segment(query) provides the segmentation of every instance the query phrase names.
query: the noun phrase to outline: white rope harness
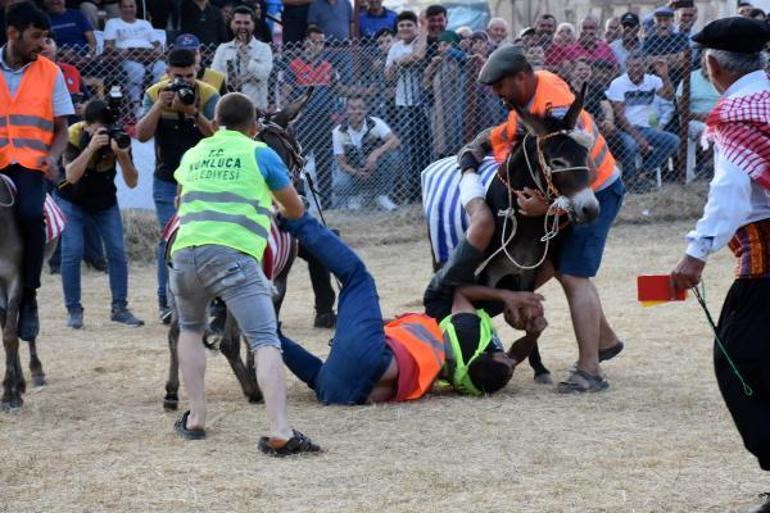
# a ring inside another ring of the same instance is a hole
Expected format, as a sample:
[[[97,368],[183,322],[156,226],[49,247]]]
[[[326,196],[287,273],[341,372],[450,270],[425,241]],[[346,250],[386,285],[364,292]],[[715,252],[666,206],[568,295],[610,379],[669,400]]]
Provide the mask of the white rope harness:
[[[13,208],[15,204],[15,188],[12,181],[5,175],[0,176],[0,177],[4,183],[5,187],[9,194],[10,198],[9,203],[4,203],[0,202],[0,208]]]

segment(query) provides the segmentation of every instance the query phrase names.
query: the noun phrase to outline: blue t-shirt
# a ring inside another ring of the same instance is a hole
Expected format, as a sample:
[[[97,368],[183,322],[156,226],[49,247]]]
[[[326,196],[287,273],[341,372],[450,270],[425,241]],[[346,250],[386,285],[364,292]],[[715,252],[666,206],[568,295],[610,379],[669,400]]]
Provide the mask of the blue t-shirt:
[[[310,6],[308,13],[307,22],[310,25],[316,25],[323,31],[326,37],[331,40],[346,40],[350,38],[350,28],[353,18],[353,10],[351,4],[348,0],[336,0],[333,6],[328,0],[315,0]]]
[[[289,176],[289,171],[279,155],[273,149],[269,148],[257,148],[255,152],[255,157],[261,173],[267,184],[269,189],[274,191],[282,189],[288,186],[291,182]]]
[[[395,31],[396,27],[396,13],[388,9],[384,9],[383,14],[379,16],[371,15],[368,11],[364,12],[359,15],[359,31],[361,37],[373,37],[379,30],[386,28]]]
[[[84,34],[88,32],[93,32],[93,28],[81,11],[72,9],[68,9],[62,14],[47,13],[51,23],[51,30],[59,46],[72,46],[82,48],[88,44]]]

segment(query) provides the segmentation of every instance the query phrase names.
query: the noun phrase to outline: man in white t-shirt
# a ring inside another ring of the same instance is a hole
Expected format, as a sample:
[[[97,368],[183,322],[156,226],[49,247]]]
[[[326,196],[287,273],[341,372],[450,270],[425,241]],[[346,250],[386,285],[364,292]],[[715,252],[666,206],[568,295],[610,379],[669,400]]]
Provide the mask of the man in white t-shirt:
[[[381,208],[388,211],[396,210],[397,206],[387,194],[392,190],[394,172],[398,159],[395,149],[400,145],[400,141],[384,121],[379,118],[367,116],[367,108],[363,98],[355,96],[347,99],[347,122],[335,127],[332,132],[333,152],[340,172],[335,184],[335,188],[339,195],[347,198],[347,207],[352,210],[360,209],[364,199],[374,198],[376,204]]]
[[[152,83],[158,82],[165,72],[165,63],[161,60],[162,50],[160,42],[151,24],[145,20],[137,19],[137,11],[136,0],[119,0],[120,17],[108,20],[105,26],[104,36],[106,52],[122,60],[122,67],[128,82],[127,87],[129,99],[138,107],[145,80],[146,69],[150,69],[152,74]]]
[[[619,129],[617,135],[624,148],[618,155],[623,171],[624,182],[631,192],[648,192],[652,186],[649,175],[664,164],[679,146],[678,135],[652,127],[658,123],[659,115],[656,105],[656,96],[671,101],[674,97],[674,90],[668,75],[668,68],[664,59],[656,59],[653,64],[655,75],[645,73],[647,66],[647,59],[641,52],[635,51],[630,53],[626,62],[627,72],[612,81],[605,94],[613,108],[616,124]],[[637,160],[642,157],[641,169],[637,169]]]

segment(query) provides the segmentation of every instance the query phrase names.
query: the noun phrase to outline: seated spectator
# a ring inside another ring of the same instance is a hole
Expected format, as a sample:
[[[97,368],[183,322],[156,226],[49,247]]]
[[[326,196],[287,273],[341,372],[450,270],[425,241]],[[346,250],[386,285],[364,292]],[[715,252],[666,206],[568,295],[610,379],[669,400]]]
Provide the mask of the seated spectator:
[[[396,20],[396,13],[382,6],[382,0],[369,0],[367,8],[358,14],[359,20],[359,37],[366,38],[373,38],[381,29],[386,29],[392,32],[395,30]]]
[[[88,0],[80,2],[79,8],[88,20],[92,27],[97,28],[101,26],[100,19],[100,10],[106,13],[107,20],[119,17],[120,13],[119,4],[118,0]]]
[[[70,126],[68,145],[64,156],[65,174],[56,191],[56,199],[67,218],[67,225],[62,235],[61,250],[61,271],[69,328],[80,329],[83,325],[83,307],[81,303],[80,264],[83,257],[84,231],[87,220],[95,224],[106,245],[112,298],[111,320],[133,327],[143,326],[144,322],[136,318],[127,307],[128,279],[128,264],[124,246],[122,221],[114,182],[119,163],[123,179],[129,188],[137,187],[138,173],[131,158],[129,138],[127,146],[123,146],[119,139],[108,136],[106,127],[114,123],[115,118],[107,105],[99,100],[94,100],[85,107],[85,121]]]
[[[180,27],[182,32],[194,34],[204,46],[216,46],[229,40],[227,31],[221,11],[207,0],[182,0],[180,15],[181,20]]]
[[[66,8],[64,0],[43,0],[50,21],[51,31],[60,49],[62,60],[83,69],[85,65],[90,64],[91,58],[96,49],[96,40],[93,32],[93,28],[81,11]]]
[[[254,26],[254,13],[248,7],[240,6],[235,8],[231,28],[235,36],[233,41],[219,45],[215,53],[211,68],[221,73],[225,73],[231,88],[235,91],[241,92],[250,98],[258,110],[265,111],[268,105],[268,79],[273,67],[273,55],[269,45],[258,40],[253,36]]]
[[[620,22],[620,18],[616,16],[612,16],[606,20],[605,24],[604,33],[604,42],[610,44],[615,41],[620,39],[622,35],[622,27]]]
[[[692,0],[678,0],[675,4],[675,32],[683,34],[689,39],[691,38],[693,27],[698,18],[698,11],[697,7]],[[690,45],[695,46],[694,42],[690,41]]]
[[[552,44],[546,50],[546,68],[553,72],[559,73],[562,67],[564,61],[574,61],[578,56],[576,48],[577,38],[574,25],[565,22],[558,25]]]
[[[587,15],[581,22],[581,30],[575,48],[575,52],[577,56],[586,58],[591,62],[598,60],[602,60],[610,62],[615,62],[615,58],[613,53],[608,44],[598,38],[599,30],[599,23],[597,18],[591,15]]]
[[[547,52],[553,42],[555,33],[557,28],[557,20],[552,14],[543,14],[539,16],[535,25],[535,29],[537,37],[537,45],[542,47]]]
[[[490,44],[493,49],[497,47],[508,39],[509,33],[509,26],[507,21],[503,18],[495,17],[490,20],[487,26],[486,31],[489,37]]]
[[[200,49],[200,41],[195,35],[186,33],[178,35],[174,43],[174,49],[185,49],[193,52],[195,56],[196,75],[196,79],[202,81],[215,88],[219,93],[221,97],[228,92],[228,88],[226,75],[210,68],[205,68],[202,66]],[[168,78],[164,75],[163,79]]]
[[[651,127],[651,120],[659,116],[655,110],[655,98],[657,94],[670,102],[674,96],[674,90],[668,75],[668,69],[665,60],[659,59],[653,62],[654,75],[645,73],[647,66],[647,59],[643,54],[636,52],[630,54],[627,60],[627,72],[612,81],[605,94],[612,104],[616,124],[619,130],[618,136],[625,148],[617,155],[621,164],[626,185],[633,192],[648,192],[652,185],[648,178],[658,168],[664,165],[677,149],[679,144],[679,138],[674,134]],[[641,168],[637,170],[637,161],[638,157],[643,157]]]
[[[337,165],[341,173],[337,186],[341,194],[348,195],[347,208],[354,210],[360,209],[364,201],[372,198],[379,207],[390,212],[398,207],[387,194],[393,190],[395,174],[399,161],[396,149],[400,144],[399,140],[384,121],[376,117],[367,116],[367,108],[363,97],[348,97],[346,108],[347,114],[347,122],[335,127],[332,132],[332,145]]]
[[[147,71],[150,71],[152,83],[159,81],[165,72],[166,64],[161,60],[162,50],[161,43],[149,21],[136,19],[136,0],[119,0],[120,17],[108,20],[105,27],[104,37],[105,53],[116,61],[120,62],[128,82],[127,86],[128,96],[134,108],[139,106]]]
[[[680,82],[685,63],[685,56],[684,52],[689,46],[689,38],[684,34],[674,32],[673,21],[674,11],[666,6],[654,10],[654,24],[652,33],[648,34],[643,41],[643,50],[646,56],[663,57],[666,61],[670,71],[672,82],[675,86]]]
[[[307,24],[318,27],[329,41],[344,41],[350,39],[353,32],[353,11],[352,4],[347,0],[314,0],[310,5],[307,17]]]
[[[642,50],[642,43],[639,37],[640,25],[640,21],[638,16],[631,12],[627,12],[620,17],[622,32],[621,39],[612,42],[610,46],[622,72],[626,70],[626,61],[629,53]]]

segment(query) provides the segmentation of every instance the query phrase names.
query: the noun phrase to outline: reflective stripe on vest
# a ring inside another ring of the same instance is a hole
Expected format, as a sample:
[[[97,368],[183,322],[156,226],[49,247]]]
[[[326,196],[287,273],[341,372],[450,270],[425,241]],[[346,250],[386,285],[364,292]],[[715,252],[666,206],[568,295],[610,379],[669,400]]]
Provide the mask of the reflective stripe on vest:
[[[440,327],[444,334],[444,340],[451,349],[452,356],[446,360],[451,364],[448,374],[452,385],[458,392],[470,395],[482,395],[481,391],[474,385],[468,373],[469,367],[484,351],[490,342],[494,332],[491,319],[484,310],[477,310],[477,314],[480,318],[480,335],[475,352],[466,363],[452,321],[452,314],[446,317],[440,322]]]
[[[535,71],[538,80],[535,94],[530,103],[529,110],[532,114],[543,117],[552,109],[567,108],[574,102],[575,98],[568,86],[560,77],[547,71]],[[590,114],[583,110],[579,117],[578,127],[591,133],[594,138],[594,143],[589,154],[597,174],[591,186],[595,190],[601,187],[612,174],[616,166],[616,162]],[[495,158],[499,163],[503,162],[507,157],[518,136],[518,118],[515,111],[511,111],[506,122],[494,128],[490,136],[490,140]]]
[[[179,168],[174,175],[181,187],[182,192],[178,214],[180,225],[171,253],[183,248],[211,244],[229,247],[252,256],[258,261],[262,260],[269,235],[272,197],[256,159],[255,152],[260,148],[267,148],[263,143],[257,142],[238,132],[225,130],[220,130],[212,136],[201,141],[184,155]]]
[[[0,169],[16,163],[26,168],[41,170],[40,160],[47,156],[53,142],[55,123],[53,105],[53,99],[56,79],[60,70],[54,63],[43,57],[39,57],[24,69],[20,84],[12,97],[2,74],[0,74]]]
[[[415,362],[418,373],[417,387],[405,398],[409,400],[418,399],[428,392],[444,364],[445,360],[444,344],[441,331],[435,320],[427,315],[413,313],[404,315],[385,325],[384,329],[386,336],[396,341],[406,349]]]

